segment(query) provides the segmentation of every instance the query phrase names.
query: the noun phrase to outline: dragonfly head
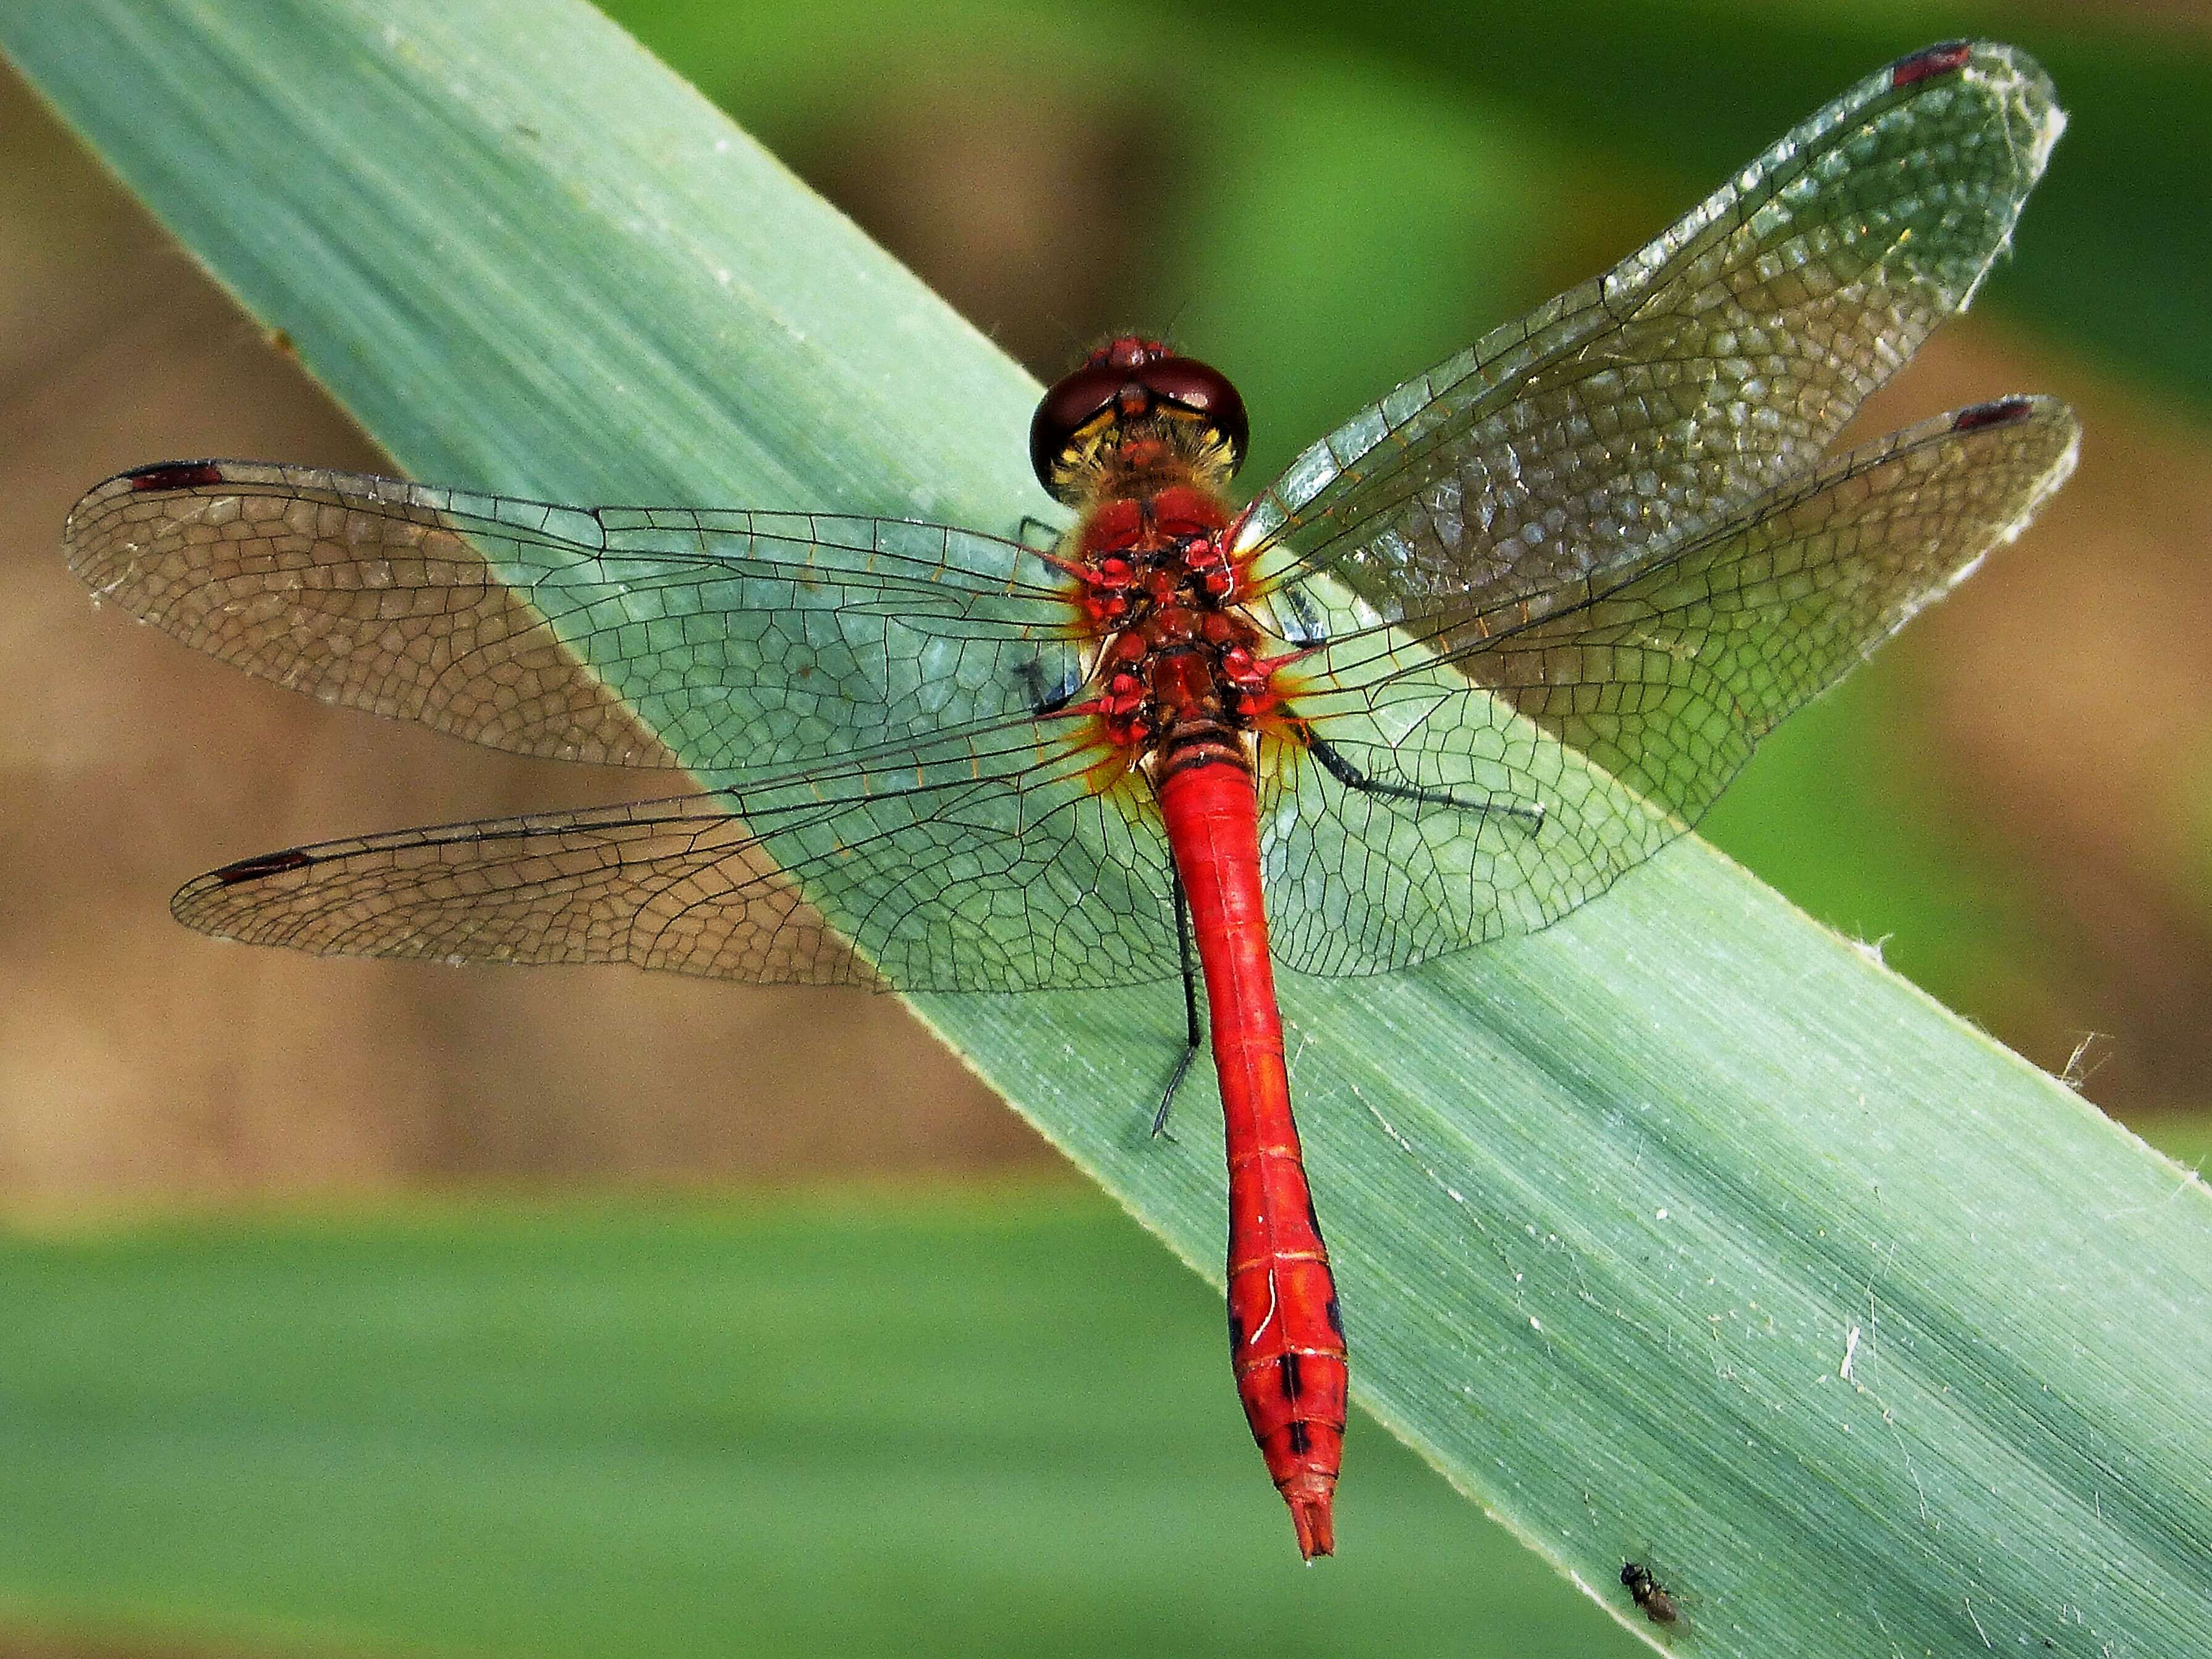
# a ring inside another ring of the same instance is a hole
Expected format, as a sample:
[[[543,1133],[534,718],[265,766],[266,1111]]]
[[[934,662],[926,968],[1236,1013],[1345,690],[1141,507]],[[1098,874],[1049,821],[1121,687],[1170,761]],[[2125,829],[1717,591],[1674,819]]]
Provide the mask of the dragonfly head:
[[[1056,499],[1078,506],[1099,497],[1116,475],[1185,475],[1212,489],[1225,484],[1242,464],[1249,442],[1249,422],[1241,398],[1226,377],[1206,364],[1174,354],[1160,342],[1124,335],[1091,351],[1085,362],[1051,387],[1038,405],[1030,429],[1031,458],[1038,479]]]

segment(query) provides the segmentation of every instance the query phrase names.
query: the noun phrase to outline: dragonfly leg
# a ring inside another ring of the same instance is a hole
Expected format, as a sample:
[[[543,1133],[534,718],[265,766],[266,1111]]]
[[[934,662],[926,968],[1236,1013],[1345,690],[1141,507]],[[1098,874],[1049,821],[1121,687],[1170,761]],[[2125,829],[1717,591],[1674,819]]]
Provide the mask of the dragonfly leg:
[[[1065,710],[1082,687],[1083,680],[1073,675],[1057,688],[1047,688],[1041,659],[1030,658],[1018,665],[1014,670],[1030,696],[1031,714],[1037,718],[1046,718]]]
[[[1272,596],[1296,624],[1297,633],[1285,635],[1291,644],[1310,649],[1328,643],[1327,628],[1302,587],[1292,583],[1275,591]]]
[[[1541,803],[1522,804],[1465,796],[1451,790],[1395,783],[1371,777],[1322,738],[1308,734],[1308,745],[1316,760],[1337,781],[1355,792],[1487,814],[1494,813],[1522,821],[1533,829],[1543,823],[1547,811]]]
[[[1174,1139],[1166,1130],[1172,1103],[1203,1042],[1196,966],[1194,957],[1186,896],[1179,874],[1172,874],[1173,896],[1186,1006],[1186,1043],[1174,1066],[1155,1115],[1151,1133],[1156,1138]]]
[[[1061,531],[1048,522],[1031,514],[1024,514],[1017,526],[1016,539],[1021,545],[1032,551],[1051,551],[1056,549],[1061,538]]]

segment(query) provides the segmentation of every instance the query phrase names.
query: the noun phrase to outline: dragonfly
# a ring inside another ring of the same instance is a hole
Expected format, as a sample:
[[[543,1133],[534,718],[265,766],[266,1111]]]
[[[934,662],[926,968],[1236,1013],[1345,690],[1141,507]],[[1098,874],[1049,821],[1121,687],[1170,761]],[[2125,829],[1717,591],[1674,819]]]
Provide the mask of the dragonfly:
[[[100,599],[267,680],[516,753],[691,772],[696,792],[609,807],[374,835],[244,858],[187,884],[172,909],[208,934],[322,953],[495,963],[624,963],[732,980],[1000,994],[1180,982],[1184,1042],[1157,1111],[1209,1041],[1226,1123],[1228,1323],[1235,1386],[1306,1559],[1330,1553],[1351,1372],[1339,1296],[1292,1113],[1274,974],[1378,975],[1553,922],[1690,828],[1769,731],[2021,530],[2072,468],[2077,424],[2053,399],[2009,394],[1831,453],[1852,413],[1979,287],[2063,124],[2041,70],[2009,46],[1951,42],[1893,62],[1800,125],[1643,250],[1362,408],[1241,507],[1228,494],[1250,434],[1243,398],[1218,370],[1137,334],[1108,341],[1043,395],[1028,434],[1038,480],[1074,517],[1056,541],[886,518],[738,508],[569,507],[291,465],[210,459],[142,466],[92,489],[68,521],[69,562]]]

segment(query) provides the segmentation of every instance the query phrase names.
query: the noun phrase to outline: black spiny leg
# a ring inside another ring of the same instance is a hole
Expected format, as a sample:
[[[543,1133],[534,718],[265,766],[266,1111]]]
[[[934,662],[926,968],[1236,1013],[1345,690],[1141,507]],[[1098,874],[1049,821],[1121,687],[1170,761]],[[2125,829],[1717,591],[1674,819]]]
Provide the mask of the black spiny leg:
[[[1303,587],[1292,583],[1283,586],[1271,595],[1289,615],[1296,628],[1296,633],[1286,633],[1285,636],[1290,643],[1309,650],[1328,643],[1326,626]]]
[[[1081,678],[1071,677],[1057,688],[1048,688],[1045,682],[1043,667],[1040,659],[1030,658],[1017,665],[1014,671],[1029,696],[1031,714],[1041,719],[1060,714],[1068,707],[1082,684]]]
[[[1452,791],[1395,783],[1372,778],[1322,738],[1308,733],[1308,745],[1316,760],[1337,781],[1355,792],[1481,813],[1496,813],[1524,821],[1531,829],[1541,825],[1546,813],[1541,803],[1526,805],[1467,797]]]
[[[1025,549],[1033,552],[1049,552],[1054,550],[1060,541],[1062,532],[1057,527],[1034,515],[1024,514],[1017,526],[1016,541]]]
[[[1204,1040],[1199,1006],[1198,978],[1193,954],[1187,901],[1179,872],[1172,876],[1172,890],[1186,1005],[1187,1038],[1185,1046],[1172,1071],[1154,1118],[1152,1135],[1172,1139],[1166,1128],[1172,1103]]]

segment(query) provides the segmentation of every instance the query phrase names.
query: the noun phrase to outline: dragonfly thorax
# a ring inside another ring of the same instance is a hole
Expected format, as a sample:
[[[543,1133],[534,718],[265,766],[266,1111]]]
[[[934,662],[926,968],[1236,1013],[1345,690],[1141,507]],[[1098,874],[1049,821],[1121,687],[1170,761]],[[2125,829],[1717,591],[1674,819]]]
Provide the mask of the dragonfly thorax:
[[[1081,584],[1079,605],[1102,641],[1093,678],[1100,695],[1086,708],[1103,725],[1104,738],[1132,764],[1155,758],[1197,739],[1238,738],[1279,706],[1269,683],[1275,664],[1262,658],[1261,633],[1237,604],[1240,574],[1228,547],[1231,515],[1224,502],[1185,475],[1187,480],[1149,494],[1121,496],[1097,506],[1074,534],[1077,556],[1068,565]]]

